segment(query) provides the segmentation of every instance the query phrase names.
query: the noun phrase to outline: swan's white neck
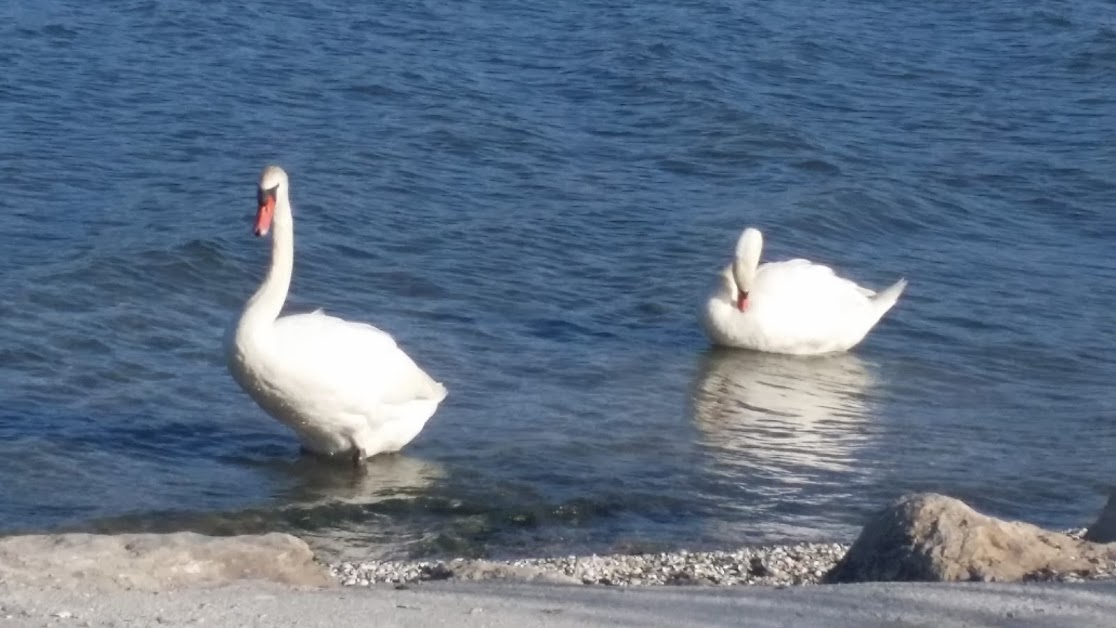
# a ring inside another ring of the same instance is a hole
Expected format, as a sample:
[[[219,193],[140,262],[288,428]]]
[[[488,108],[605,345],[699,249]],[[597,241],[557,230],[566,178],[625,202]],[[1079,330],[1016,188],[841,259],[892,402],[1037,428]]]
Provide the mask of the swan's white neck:
[[[293,272],[293,220],[287,187],[282,185],[277,191],[276,202],[271,229],[272,240],[270,266],[266,278],[255,293],[246,304],[240,323],[240,328],[268,325],[278,318],[287,296]]]
[[[739,290],[746,293],[750,291],[759,265],[763,243],[762,235],[757,229],[748,228],[741,235],[736,246],[734,260],[732,266],[732,275]]]

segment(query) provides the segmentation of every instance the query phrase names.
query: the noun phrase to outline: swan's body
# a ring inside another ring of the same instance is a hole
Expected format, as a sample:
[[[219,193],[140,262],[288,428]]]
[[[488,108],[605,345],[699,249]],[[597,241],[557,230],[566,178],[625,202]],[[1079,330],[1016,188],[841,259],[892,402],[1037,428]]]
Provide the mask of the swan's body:
[[[388,334],[372,326],[316,312],[279,317],[288,292],[293,266],[293,219],[290,206],[287,175],[279,168],[271,165],[261,174],[256,234],[265,236],[272,221],[274,225],[270,268],[266,278],[226,336],[226,353],[230,374],[261,408],[296,432],[306,449],[322,455],[347,455],[357,461],[384,452],[397,451],[417,436],[446,395],[446,389],[420,369]]]
[[[801,259],[759,265],[763,237],[757,229],[746,229],[738,241],[734,263],[724,269],[718,288],[706,303],[703,321],[707,332],[714,344],[766,352],[804,355],[846,351],[859,343],[898,299],[907,284],[903,279],[879,293],[837,276],[829,267]]]

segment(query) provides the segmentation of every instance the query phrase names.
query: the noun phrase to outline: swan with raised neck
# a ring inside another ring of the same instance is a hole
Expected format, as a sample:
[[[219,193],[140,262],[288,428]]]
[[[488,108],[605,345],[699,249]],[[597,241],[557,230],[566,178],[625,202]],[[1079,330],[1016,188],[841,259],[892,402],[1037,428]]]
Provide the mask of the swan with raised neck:
[[[257,211],[253,232],[259,237],[271,236],[271,255],[267,275],[226,335],[226,354],[229,371],[240,386],[262,409],[295,432],[306,450],[326,456],[348,456],[356,463],[379,453],[397,451],[416,437],[445,397],[447,389],[419,368],[390,335],[368,324],[352,322],[318,312],[280,316],[290,287],[294,258],[294,234],[288,175],[282,168],[272,165],[262,171],[257,188]]]

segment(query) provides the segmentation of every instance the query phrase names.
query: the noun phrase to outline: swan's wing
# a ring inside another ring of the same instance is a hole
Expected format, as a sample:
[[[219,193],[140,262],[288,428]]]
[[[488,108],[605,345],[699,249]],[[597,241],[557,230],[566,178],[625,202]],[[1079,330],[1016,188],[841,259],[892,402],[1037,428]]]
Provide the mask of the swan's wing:
[[[836,302],[847,301],[859,303],[875,295],[875,291],[862,287],[850,280],[838,276],[830,267],[803,259],[794,259],[785,261],[762,264],[757,273],[755,290],[769,294],[792,295],[799,299],[814,300],[831,305]]]
[[[851,281],[837,276],[830,267],[800,259],[764,264],[757,271],[753,288],[753,316],[760,321],[764,338],[775,344],[786,347],[793,347],[806,353],[831,350],[827,348],[848,344],[847,339],[864,328],[864,322],[872,316],[874,311],[871,301],[864,290]]]
[[[429,376],[399,347],[391,336],[371,325],[348,321],[318,312],[280,317],[274,324],[275,348],[288,376],[297,377],[303,385],[312,386],[325,394],[331,393],[360,400],[365,403],[400,404],[418,400],[440,400],[445,394],[445,388]]]

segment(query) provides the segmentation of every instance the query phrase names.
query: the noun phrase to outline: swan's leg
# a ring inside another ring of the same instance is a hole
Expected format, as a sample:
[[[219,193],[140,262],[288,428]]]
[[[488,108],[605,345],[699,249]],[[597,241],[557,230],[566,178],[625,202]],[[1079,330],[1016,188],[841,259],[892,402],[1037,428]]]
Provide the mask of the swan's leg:
[[[354,468],[363,468],[369,455],[369,449],[365,447],[370,443],[370,430],[367,425],[363,425],[349,434],[351,449],[352,447],[352,460]]]
[[[352,459],[353,467],[356,468],[361,468],[364,466],[365,460],[364,452],[358,447],[353,447]]]

